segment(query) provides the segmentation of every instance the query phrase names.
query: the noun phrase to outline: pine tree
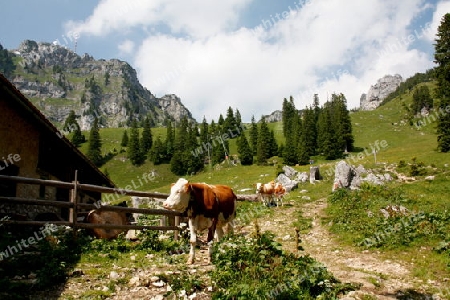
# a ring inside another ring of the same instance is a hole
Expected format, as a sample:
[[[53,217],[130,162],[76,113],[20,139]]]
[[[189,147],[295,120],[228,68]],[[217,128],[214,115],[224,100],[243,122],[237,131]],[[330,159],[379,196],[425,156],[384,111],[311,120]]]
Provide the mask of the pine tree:
[[[165,157],[164,161],[169,163],[173,155],[175,146],[175,132],[173,127],[172,126],[172,122],[169,120],[167,123],[166,131],[165,148]]]
[[[77,147],[78,147],[83,143],[85,142],[85,137],[82,133],[79,125],[77,121],[76,120],[78,116],[77,117],[75,113],[72,109],[65,121],[64,125],[63,126],[63,130],[68,132],[72,132],[71,142]]]
[[[122,137],[121,144],[122,147],[126,147],[128,146],[129,138],[127,132],[127,130],[124,130]]]
[[[82,133],[80,127],[78,126],[77,127],[73,132],[72,139],[71,137],[71,142],[77,147],[78,147],[83,143],[86,141],[85,137]],[[77,124],[78,125],[78,122]]]
[[[203,145],[207,145],[209,141],[208,142],[209,132],[209,127],[206,119],[204,116],[200,129],[200,144]]]
[[[338,151],[337,146],[336,137],[334,129],[332,122],[331,113],[331,106],[329,102],[327,102],[321,112],[319,116],[318,123],[318,138],[317,136],[318,143],[318,147],[321,154],[328,160],[336,159],[338,157],[337,152]]]
[[[149,160],[154,163],[152,164],[158,165],[164,163],[166,153],[164,145],[161,140],[161,137],[158,135],[149,152]]]
[[[238,128],[242,128],[242,120],[241,115],[238,109],[236,109],[235,116],[236,125]]]
[[[192,155],[193,150],[199,147],[197,136],[198,138],[198,127],[193,123],[188,125],[188,133],[186,147],[184,150],[185,159],[187,166],[187,170],[188,174],[196,173],[203,169],[204,163],[204,159],[205,155],[197,155],[199,156]]]
[[[283,158],[284,164],[289,165],[295,165],[297,162],[297,151],[295,143],[293,138],[287,138],[286,141],[286,143],[283,149]]]
[[[352,134],[352,127],[350,115],[347,109],[346,100],[345,96],[341,93],[342,94],[332,94],[332,100],[330,106],[332,127],[336,128],[335,133],[336,144],[338,152],[353,151],[354,138]],[[337,154],[339,158],[342,155]]]
[[[2,73],[7,77],[11,77],[16,68],[16,66],[15,66],[12,58],[13,56],[6,48],[5,50],[1,44],[0,45],[0,73]]]
[[[252,150],[253,155],[255,156],[257,153],[258,137],[259,133],[258,130],[258,126],[255,120],[254,116],[252,116],[251,123],[249,141],[250,139],[250,146]]]
[[[252,165],[253,163],[253,154],[245,134],[242,134],[239,138],[238,136],[237,144],[238,142],[238,147],[237,151],[238,151],[241,164],[242,165]]]
[[[269,129],[266,122],[264,118],[262,117],[259,123],[260,123],[257,148],[257,163],[261,165],[263,165],[267,163],[267,159],[270,158],[271,144],[270,142],[271,136]]]
[[[141,142],[141,152],[144,154],[149,153],[147,152],[151,149],[153,140],[150,126],[150,119],[147,117],[146,117],[143,123],[143,128]]]
[[[286,138],[294,132],[293,130],[294,130],[296,119],[296,115],[298,115],[296,110],[293,97],[291,96],[289,101],[285,98],[284,97],[282,108],[282,114],[283,134],[285,138]]]
[[[236,126],[236,119],[235,119],[233,110],[230,106],[227,111],[227,113],[226,117],[224,121],[223,128],[223,132],[225,133],[232,132],[235,130]]]
[[[89,139],[88,148],[86,156],[97,166],[101,166],[103,162],[103,158],[101,152],[102,143],[99,131],[98,123],[98,119],[95,117],[93,124],[90,131]]]
[[[423,108],[430,110],[433,106],[433,100],[431,97],[428,86],[426,86],[422,85],[422,86],[415,88],[413,94],[413,101],[411,106],[411,110],[413,114],[414,115],[419,114]]]
[[[127,154],[128,158],[131,162],[134,165],[138,165],[142,164],[144,160],[144,156],[142,152],[141,151],[138,125],[136,120],[133,120],[131,125],[129,142],[128,143],[128,149]]]
[[[305,113],[308,114],[305,109],[304,113],[304,117],[299,124],[302,128],[301,127],[300,133],[298,137],[297,144],[296,153],[297,157],[297,163],[301,165],[305,165],[309,163],[310,156],[309,153],[307,142],[307,133],[305,129],[307,125],[307,121],[308,123],[310,121],[305,118]]]
[[[438,29],[435,47],[434,62],[438,65],[435,68],[436,79],[437,79],[436,95],[439,100],[439,107],[438,105],[439,116],[437,122],[437,135],[438,149],[442,152],[450,152],[450,112],[449,114],[450,106],[450,54],[450,13],[447,13],[442,17],[440,25]]]
[[[302,133],[305,135],[302,137],[306,153],[310,156],[312,156],[316,154],[317,143],[316,138],[317,140],[317,126],[316,122],[315,113],[313,109],[310,107],[303,110],[303,128]]]

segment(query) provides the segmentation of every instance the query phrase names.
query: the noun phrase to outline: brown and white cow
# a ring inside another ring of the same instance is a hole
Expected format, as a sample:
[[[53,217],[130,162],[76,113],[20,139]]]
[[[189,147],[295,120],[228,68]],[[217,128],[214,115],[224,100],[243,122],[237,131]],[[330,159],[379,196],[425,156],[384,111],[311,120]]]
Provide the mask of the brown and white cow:
[[[257,183],[256,186],[256,193],[258,197],[262,202],[265,206],[270,206],[273,201],[273,199],[275,188],[275,183],[274,181],[270,181],[270,182],[265,184],[261,183]]]
[[[283,183],[277,182],[275,185],[274,191],[274,195],[276,199],[276,203],[278,207],[280,202],[282,207],[283,206],[283,202],[284,196],[286,192],[286,188],[281,184]]]
[[[197,233],[208,229],[208,236],[207,240],[209,247],[209,259],[211,259],[212,251],[212,244],[215,234],[218,241],[224,235],[223,228],[227,224],[232,232],[232,222],[236,215],[236,204],[237,198],[232,189],[225,185],[211,185],[204,183],[192,183],[181,177],[176,183],[172,185],[170,194],[163,204],[164,208],[187,214],[190,233],[190,251],[188,260],[188,264],[192,264],[195,260],[195,247],[197,239]]]

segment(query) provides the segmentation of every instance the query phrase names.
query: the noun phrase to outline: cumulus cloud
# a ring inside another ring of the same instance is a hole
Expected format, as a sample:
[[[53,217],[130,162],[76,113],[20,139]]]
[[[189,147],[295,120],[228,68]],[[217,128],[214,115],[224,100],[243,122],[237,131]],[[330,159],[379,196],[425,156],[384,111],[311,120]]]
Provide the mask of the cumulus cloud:
[[[72,32],[76,32],[80,35],[87,34],[87,35],[104,36],[112,32],[128,30],[141,26],[145,26],[164,25],[169,27],[172,33],[183,33],[198,38],[209,36],[228,28],[234,25],[238,18],[238,12],[250,2],[250,0],[229,0],[225,1],[215,0],[154,0],[150,1],[146,0],[135,0],[131,1],[115,0],[102,0],[96,8],[90,17],[83,21],[68,21],[65,25],[67,31]]]
[[[170,28],[169,32],[151,33],[138,43],[132,65],[137,68],[141,83],[159,97],[170,92],[178,95],[198,121],[215,119],[230,106],[239,109],[244,121],[249,121],[253,115],[256,119],[277,109],[281,109],[283,99],[292,95],[298,109],[311,104],[314,94],[318,93],[322,104],[333,92],[345,94],[350,108],[358,107],[361,94],[366,92],[381,77],[388,74],[399,74],[406,78],[417,72],[425,71],[433,65],[429,55],[411,47],[411,24],[428,6],[421,0],[397,2],[378,0],[353,1],[329,0],[315,0],[275,20],[268,16],[256,28],[236,27],[239,13],[250,0],[216,1],[197,0],[180,2],[172,0],[144,2],[138,1],[129,8],[138,7],[136,14],[114,14],[120,2],[115,0],[104,0],[86,21],[71,24],[82,32],[95,35],[120,30],[128,30],[134,26],[157,24],[163,22]],[[424,34],[414,39],[425,39]]]
[[[436,9],[434,12],[432,21],[431,22],[426,28],[425,35],[428,40],[434,42],[439,25],[441,24],[442,18],[445,14],[450,12],[450,1],[442,1],[437,4]]]
[[[135,47],[135,43],[133,41],[129,40],[126,40],[122,42],[118,45],[118,48],[121,54],[126,54],[124,55],[132,54]]]

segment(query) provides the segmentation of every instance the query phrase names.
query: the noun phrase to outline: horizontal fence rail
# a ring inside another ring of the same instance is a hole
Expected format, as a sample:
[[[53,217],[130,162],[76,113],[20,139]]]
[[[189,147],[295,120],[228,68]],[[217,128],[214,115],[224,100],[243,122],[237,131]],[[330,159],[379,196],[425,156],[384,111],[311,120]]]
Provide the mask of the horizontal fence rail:
[[[0,175],[0,181],[12,181],[17,183],[41,185],[67,189],[72,190],[72,197],[71,201],[59,201],[14,197],[8,197],[0,196],[0,203],[9,203],[19,205],[19,204],[52,206],[63,208],[68,208],[71,210],[69,221],[38,221],[6,220],[0,221],[0,224],[12,224],[17,225],[40,226],[50,223],[57,225],[68,226],[75,228],[91,228],[122,229],[127,230],[131,229],[140,230],[144,229],[151,230],[160,230],[164,231],[175,230],[175,237],[178,236],[179,224],[179,218],[182,214],[174,211],[163,209],[136,208],[108,205],[98,205],[83,203],[77,203],[76,196],[78,190],[97,192],[101,194],[119,194],[123,196],[129,196],[146,197],[160,199],[165,199],[170,195],[164,193],[135,191],[126,189],[112,188],[87,184],[83,184],[76,181],[72,182],[65,182],[53,180],[48,180],[15,176],[10,176]],[[175,226],[161,226],[139,225],[132,224],[128,225],[116,224],[101,224],[81,223],[77,221],[78,211],[80,209],[88,210],[113,211],[118,212],[165,216],[175,218]],[[258,201],[257,195],[241,195],[237,194],[237,201]]]

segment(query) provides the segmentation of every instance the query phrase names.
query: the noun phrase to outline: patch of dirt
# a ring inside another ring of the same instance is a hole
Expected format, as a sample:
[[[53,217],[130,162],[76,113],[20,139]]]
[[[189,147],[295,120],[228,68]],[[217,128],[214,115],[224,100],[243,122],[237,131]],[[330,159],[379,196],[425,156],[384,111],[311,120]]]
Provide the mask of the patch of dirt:
[[[432,289],[436,283],[424,283],[412,275],[412,266],[395,257],[389,258],[377,251],[360,249],[342,245],[337,240],[321,222],[324,215],[324,210],[327,206],[326,199],[321,199],[300,205],[293,201],[283,207],[274,208],[274,214],[270,219],[266,217],[259,220],[259,225],[262,231],[268,230],[274,233],[285,249],[301,255],[309,255],[326,266],[333,275],[342,282],[360,284],[360,289],[344,295],[341,299],[444,299],[426,292]],[[292,222],[296,220],[299,208],[303,213],[304,217],[312,219],[312,227],[308,234],[300,234],[301,244],[303,251],[296,251],[295,230]],[[244,231],[254,230],[250,225]]]

